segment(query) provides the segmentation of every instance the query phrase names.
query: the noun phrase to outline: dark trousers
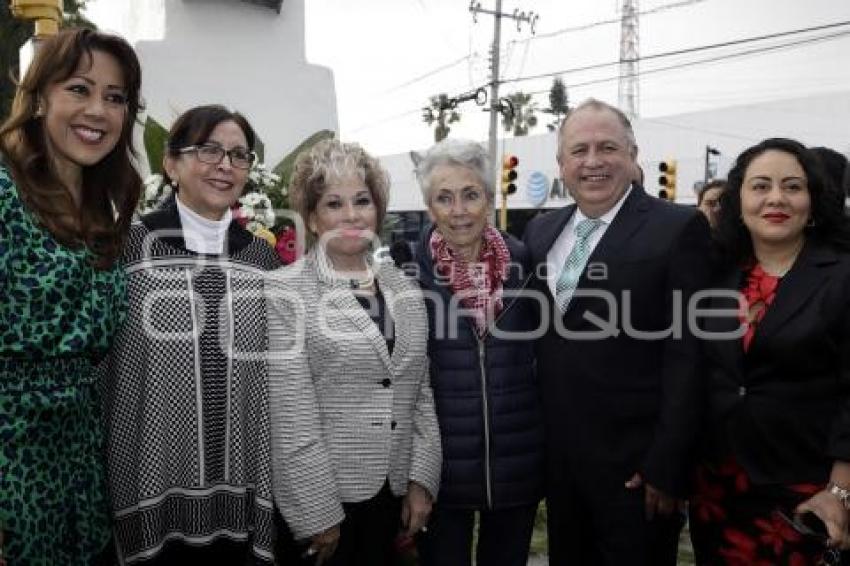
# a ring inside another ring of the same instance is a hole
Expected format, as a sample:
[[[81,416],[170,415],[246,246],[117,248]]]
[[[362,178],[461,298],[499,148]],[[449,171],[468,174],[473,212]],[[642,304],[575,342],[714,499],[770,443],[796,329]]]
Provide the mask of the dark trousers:
[[[479,511],[479,531],[476,551],[476,566],[523,566],[527,564],[531,538],[537,507],[533,505],[490,511]],[[428,522],[427,531],[417,536],[417,546],[421,566],[470,566],[472,562],[472,545],[475,510],[453,508],[436,505]]]
[[[341,525],[341,534],[336,552],[326,564],[328,566],[391,566],[395,560],[395,540],[400,531],[401,509],[401,499],[392,494],[389,486],[386,482],[380,492],[370,499],[360,502],[343,504],[345,518]],[[276,552],[276,561],[283,565],[314,565],[315,557],[306,557],[305,553],[310,544],[309,540],[295,541],[289,528],[280,519]]]
[[[547,490],[549,566],[603,565],[616,566],[676,566],[679,536],[685,520],[683,513],[676,511],[670,516],[657,516],[651,520],[646,520],[643,488],[628,490],[623,485],[632,475],[593,467],[576,471],[566,464],[554,469],[550,467]]]

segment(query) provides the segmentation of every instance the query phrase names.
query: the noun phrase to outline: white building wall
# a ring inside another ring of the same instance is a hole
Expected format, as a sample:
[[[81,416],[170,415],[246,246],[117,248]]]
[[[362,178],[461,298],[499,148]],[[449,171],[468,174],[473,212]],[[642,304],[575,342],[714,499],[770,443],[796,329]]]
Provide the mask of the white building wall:
[[[645,186],[650,193],[657,194],[660,161],[670,158],[677,160],[677,203],[695,204],[694,183],[703,179],[706,144],[720,150],[718,176],[724,177],[740,152],[766,138],[773,137],[790,137],[810,146],[827,146],[845,154],[850,153],[850,91],[801,99],[792,99],[656,118],[638,119],[633,124],[639,148],[638,160],[645,173]],[[500,154],[512,153],[519,157],[517,193],[508,197],[509,208],[533,208],[526,194],[529,178],[534,171],[542,173],[550,183],[559,176],[555,158],[557,142],[554,132],[536,135],[505,139],[500,142]],[[380,161],[388,170],[392,179],[390,210],[423,210],[423,203],[413,172],[413,165],[408,153],[383,156]],[[572,201],[568,198],[548,198],[542,208],[557,208]]]
[[[265,145],[265,163],[273,166],[307,137],[321,129],[339,131],[333,73],[327,68],[307,63],[305,55],[305,0],[284,0],[280,14],[268,8],[236,0],[158,0],[162,9],[165,30],[161,40],[141,40],[136,45],[143,69],[143,91],[149,115],[167,128],[179,114],[192,107],[203,104],[221,103],[246,115]]]

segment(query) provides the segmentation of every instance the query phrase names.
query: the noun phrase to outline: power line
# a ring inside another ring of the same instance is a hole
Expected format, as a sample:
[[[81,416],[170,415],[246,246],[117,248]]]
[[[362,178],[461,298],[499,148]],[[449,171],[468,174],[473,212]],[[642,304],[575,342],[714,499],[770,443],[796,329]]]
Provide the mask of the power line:
[[[756,48],[746,51],[723,55],[646,70],[641,70],[638,76],[643,76],[698,65],[717,62],[774,51],[799,47],[814,43],[836,39],[850,35],[850,30],[837,33],[785,43]],[[850,25],[850,20],[839,23],[817,26],[751,38],[656,54],[642,58],[642,60],[653,59],[691,53],[711,49],[778,37],[785,37],[789,35],[833,28]],[[527,77],[504,80],[503,83],[525,81],[585,71],[618,65],[619,61],[597,64]],[[422,110],[418,108],[365,124],[351,131],[357,132],[400,119],[412,114],[418,114]],[[610,77],[569,84],[566,86],[574,88],[615,81],[619,79],[619,75]],[[527,93],[532,95],[547,93],[549,89]]]
[[[840,38],[850,35],[850,30],[843,32],[812,38],[771,46],[756,48],[746,51],[712,57],[695,61],[686,62],[647,70],[638,72],[638,76],[642,76],[679,69],[702,64],[722,61],[757,54],[800,46],[808,44]],[[586,81],[585,82],[568,84],[569,87],[579,87],[615,81],[619,79],[619,75],[611,77]],[[546,90],[530,92],[529,94],[541,94],[550,91]],[[542,78],[557,75],[562,73],[552,73],[536,78]]]
[[[836,23],[811,27],[742,39],[677,50],[641,57],[641,62],[655,59],[693,53],[713,49],[738,45],[771,39],[830,29],[850,25],[850,20]],[[520,82],[537,79],[551,77],[557,75],[581,72],[619,65],[620,60],[609,62],[589,65],[565,70],[503,80],[502,83]]]
[[[414,114],[421,114],[422,110],[420,107],[416,109],[407,111],[397,114],[375,121],[371,121],[361,126],[358,126],[350,131],[354,133],[373,128],[408,116]]]
[[[850,20],[837,23],[812,27],[720,43],[652,55],[642,57],[641,61],[696,52],[707,49],[718,48],[808,32],[828,29],[848,25]],[[475,53],[470,53],[451,62],[442,65],[379,93],[378,96],[387,95],[417,83],[467,61],[471,62],[473,58],[479,55]],[[550,77],[555,75],[581,72],[619,65],[619,61],[595,64],[554,72],[502,80],[502,84]],[[528,41],[536,38],[540,38],[610,23],[619,23],[620,19],[612,19],[564,29],[546,34],[541,34],[522,41]],[[708,0],[683,0],[683,1],[661,6],[640,12],[641,15],[650,14],[707,1]]]
[[[759,141],[760,138],[749,137],[725,131],[716,130],[693,126],[689,126],[656,118],[641,118],[641,122],[646,122],[655,123],[682,130],[691,131],[725,137],[745,141],[751,143]]]
[[[424,0],[415,0],[425,16],[431,24],[432,29],[435,29],[441,36],[446,45],[454,47],[454,38],[450,37],[445,27],[441,26],[433,26],[434,17],[432,12],[426,4]]]
[[[622,18],[618,17],[616,18],[608,19],[564,28],[547,33],[543,33],[521,40],[513,40],[512,43],[519,43],[523,42],[528,43],[537,40],[550,38],[569,33],[587,30],[602,26],[613,24],[619,24]],[[708,0],[684,0],[668,4],[638,12],[638,16],[649,15],[673,9],[689,6],[707,1]]]
[[[470,53],[456,60],[431,70],[407,81],[390,88],[379,94],[381,95],[386,95],[421,81],[468,60],[478,54]]]

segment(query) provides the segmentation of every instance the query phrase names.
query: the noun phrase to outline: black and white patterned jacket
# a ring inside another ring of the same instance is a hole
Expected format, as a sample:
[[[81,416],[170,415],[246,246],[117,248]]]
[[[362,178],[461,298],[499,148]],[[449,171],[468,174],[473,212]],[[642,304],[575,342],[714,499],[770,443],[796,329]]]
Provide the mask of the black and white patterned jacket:
[[[281,265],[272,248],[233,222],[228,232],[224,256],[201,256],[186,250],[174,201],[133,225],[122,257],[128,276],[129,315],[101,369],[107,427],[109,478],[117,544],[124,562],[131,563],[156,555],[167,540],[176,539],[198,546],[222,538],[248,542],[257,559],[272,561],[273,508],[271,489],[269,413],[265,356],[267,348],[266,310],[263,295],[263,272]]]
[[[429,381],[427,349],[428,323],[420,288],[390,262],[375,265],[376,278],[394,325],[394,347],[390,355],[384,336],[344,282],[332,279],[327,260],[317,249],[296,263],[271,273],[266,287],[269,294],[269,381],[271,409],[275,501],[297,540],[326,530],[343,519],[342,503],[364,501],[377,494],[386,480],[397,497],[407,492],[409,481],[415,481],[436,497],[440,478],[441,456],[440,435]]]

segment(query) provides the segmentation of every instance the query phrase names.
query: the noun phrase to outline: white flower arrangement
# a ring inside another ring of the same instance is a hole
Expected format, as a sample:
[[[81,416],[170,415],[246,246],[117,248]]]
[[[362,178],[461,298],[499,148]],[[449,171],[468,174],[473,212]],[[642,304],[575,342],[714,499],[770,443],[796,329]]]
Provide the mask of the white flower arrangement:
[[[248,174],[249,186],[251,191],[240,197],[241,215],[247,222],[246,228],[253,233],[258,227],[271,228],[275,225],[274,207],[268,195],[275,191],[280,191],[282,196],[286,196],[286,188],[279,185],[281,179],[279,175],[269,170],[263,163],[255,162]],[[163,202],[172,195],[173,189],[171,185],[165,183],[162,174],[150,174],[144,181],[144,192],[137,209],[140,215],[146,214],[156,209]]]
[[[249,180],[258,191],[268,194],[272,190],[278,188],[281,180],[279,175],[269,170],[264,163],[256,161],[249,172]],[[280,189],[285,197],[286,195],[286,189],[282,187]]]
[[[241,216],[248,221],[246,227],[249,231],[254,232],[260,227],[269,229],[274,226],[276,218],[273,206],[271,201],[267,195],[259,192],[251,192],[246,194],[239,199]]]

